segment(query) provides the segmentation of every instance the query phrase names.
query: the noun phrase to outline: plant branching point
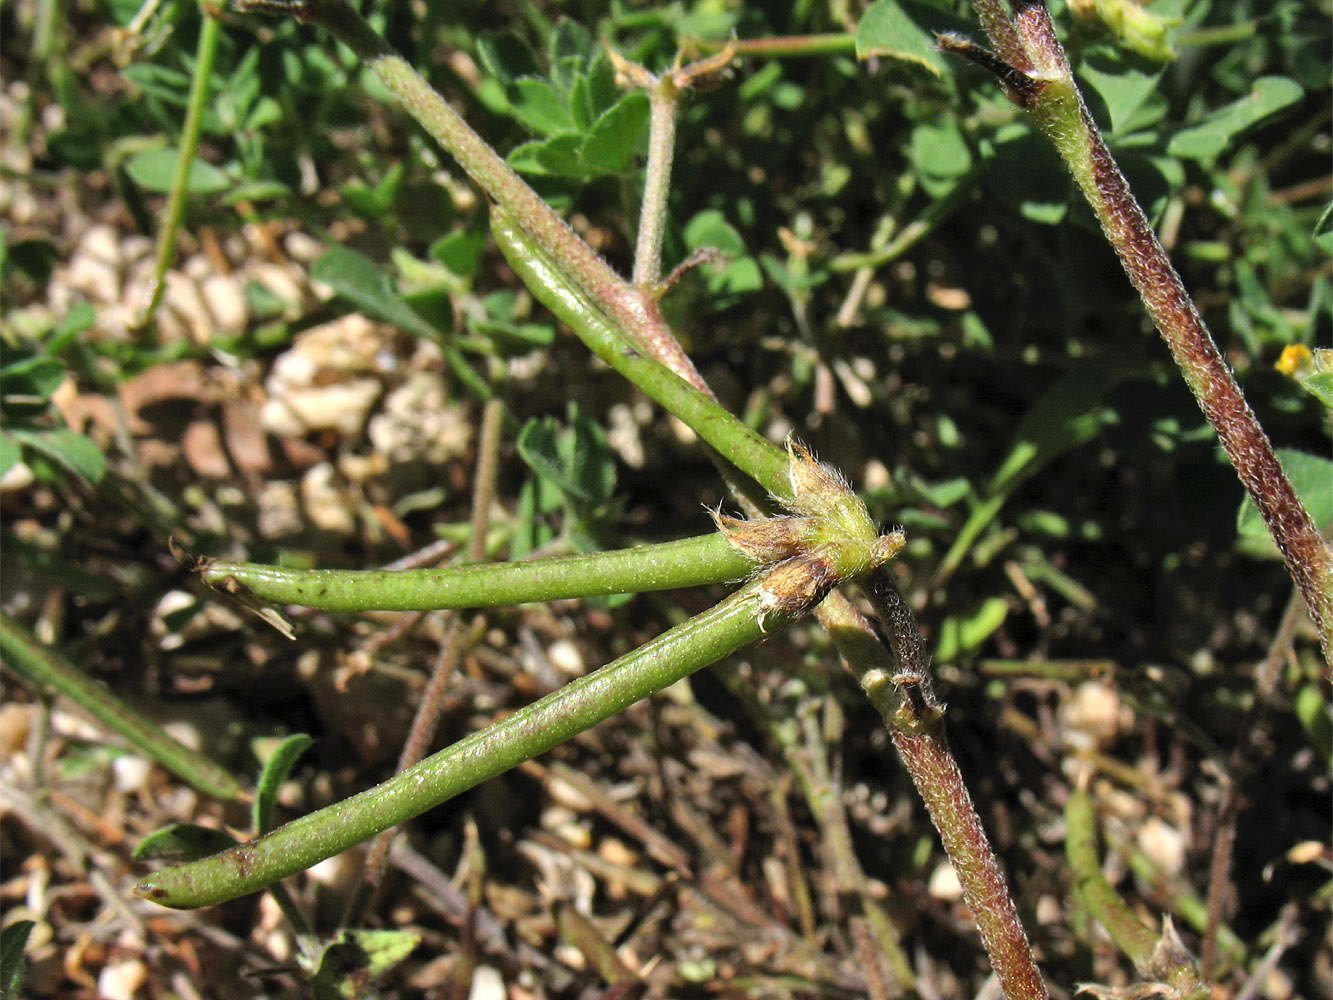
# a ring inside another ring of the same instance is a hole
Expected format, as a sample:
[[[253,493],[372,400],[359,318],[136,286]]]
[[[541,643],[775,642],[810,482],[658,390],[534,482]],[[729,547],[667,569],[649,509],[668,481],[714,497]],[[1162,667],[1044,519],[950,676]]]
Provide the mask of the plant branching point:
[[[676,112],[682,93],[717,78],[727,67],[736,54],[734,40],[716,54],[682,66],[683,53],[679,53],[671,70],[658,76],[644,67],[625,58],[613,49],[608,50],[619,86],[642,89],[648,94],[650,105],[649,150],[632,280],[634,285],[656,301],[668,290],[670,284],[660,281],[661,256],[674,151]]]
[[[791,514],[745,520],[713,512],[713,518],[726,540],[760,565],[761,614],[786,612],[820,603],[837,584],[859,578],[891,559],[906,543],[901,530],[880,536],[863,502],[839,473],[819,462],[806,448],[789,438],[788,443],[790,494],[777,499]]]

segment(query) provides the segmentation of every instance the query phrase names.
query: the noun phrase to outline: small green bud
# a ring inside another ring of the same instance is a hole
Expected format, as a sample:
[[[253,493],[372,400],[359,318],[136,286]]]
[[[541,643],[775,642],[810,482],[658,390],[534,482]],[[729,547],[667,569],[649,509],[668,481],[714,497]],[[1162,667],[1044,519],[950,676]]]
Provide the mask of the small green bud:
[[[772,612],[797,613],[817,605],[838,583],[860,577],[892,558],[906,543],[901,530],[880,536],[863,502],[839,473],[817,461],[805,447],[788,439],[790,496],[779,500],[792,514],[751,520],[736,519],[713,511],[713,520],[729,542],[757,563],[760,584],[760,618]]]

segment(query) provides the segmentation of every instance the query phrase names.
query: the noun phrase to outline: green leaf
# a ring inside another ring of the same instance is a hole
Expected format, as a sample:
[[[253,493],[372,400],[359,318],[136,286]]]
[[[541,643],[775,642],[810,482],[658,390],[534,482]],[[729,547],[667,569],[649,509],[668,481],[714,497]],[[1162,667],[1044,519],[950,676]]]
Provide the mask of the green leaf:
[[[342,194],[349,207],[359,214],[372,219],[379,219],[385,217],[392,211],[406,172],[405,164],[401,161],[392,165],[382,178],[372,187],[360,183],[344,185]]]
[[[876,0],[865,12],[857,26],[855,37],[856,56],[863,60],[875,57],[886,57],[919,65],[937,76],[943,76],[949,67],[936,42],[936,34],[943,32],[968,32],[973,26],[954,15],[930,4],[911,0]]]
[[[569,468],[566,462],[561,439],[565,436],[554,417],[530,418],[519,433],[516,443],[520,455],[532,470],[541,478],[555,485],[560,492],[574,501],[588,503],[594,496],[587,485],[579,481],[573,469]]]
[[[486,320],[477,320],[468,324],[471,330],[492,340],[504,356],[525,353],[539,347],[548,346],[554,342],[555,328],[552,324],[499,322]]]
[[[365,256],[348,248],[338,247],[330,250],[315,261],[311,269],[312,277],[329,285],[337,293],[370,317],[391,324],[406,332],[432,340],[439,340],[442,333],[428,323],[402,299],[387,275]]]
[[[1211,161],[1229,149],[1242,134],[1261,123],[1296,105],[1304,97],[1304,90],[1297,82],[1285,77],[1269,76],[1255,80],[1251,94],[1216,111],[1202,124],[1178,133],[1169,142],[1168,151],[1171,155],[1206,161]]]
[[[578,152],[584,140],[578,133],[569,132],[554,136],[540,143],[536,150],[536,157],[542,172],[554,176],[583,177],[586,173]]]
[[[299,757],[314,743],[313,738],[307,734],[299,733],[285,737],[265,762],[256,789],[252,810],[252,825],[256,834],[261,835],[272,830],[272,817],[281,785],[287,778],[291,768]]]
[[[485,230],[457,230],[434,242],[429,249],[430,255],[455,274],[463,278],[471,277],[478,267],[485,244]]]
[[[934,658],[936,662],[945,663],[954,661],[977,648],[1002,625],[1008,613],[1008,602],[1002,597],[987,598],[980,607],[968,614],[951,616],[942,623]]]
[[[721,211],[712,209],[700,212],[692,217],[685,227],[684,238],[690,250],[710,247],[731,255],[740,255],[746,252],[745,244],[739,232],[728,222]]]
[[[50,134],[46,142],[48,154],[58,163],[80,170],[93,170],[102,166],[102,139],[94,129],[75,123],[71,127],[58,130]]]
[[[605,49],[598,48],[589,65],[586,76],[586,85],[581,91],[586,102],[586,118],[591,121],[595,119],[621,99],[622,92],[615,82],[615,70]]]
[[[96,309],[89,303],[83,302],[73,306],[45,340],[46,350],[52,354],[57,354],[72,346],[80,335],[94,327],[97,317]],[[7,373],[0,371],[0,379],[7,378]]]
[[[224,199],[228,205],[235,205],[244,202],[254,203],[287,198],[291,196],[292,190],[288,185],[274,180],[259,180],[243,183],[231,189]]]
[[[0,477],[2,477],[19,462],[21,455],[21,446],[5,431],[0,428]]]
[[[1295,712],[1311,741],[1322,764],[1327,768],[1333,769],[1333,714],[1328,703],[1316,685],[1312,684],[1304,684],[1297,693],[1294,706]]]
[[[126,66],[119,74],[146,94],[168,104],[182,108],[186,106],[192,81],[189,73],[151,62],[141,62]]]
[[[134,860],[158,860],[170,863],[179,863],[202,859],[234,845],[238,842],[223,831],[187,823],[170,825],[153,832],[140,841],[133,851]]]
[[[721,251],[724,259],[718,264],[705,264],[700,270],[708,276],[708,289],[715,296],[733,297],[762,288],[762,272],[757,262],[746,254],[746,247],[740,234],[726,219],[721,211],[709,209],[695,215],[685,226],[684,238],[689,250],[709,248]],[[730,304],[727,298],[716,299],[710,303],[711,308],[720,309]]]
[[[1042,136],[1024,126],[1003,129],[997,134],[989,155],[993,159],[983,176],[983,184],[990,193],[1031,221],[1047,225],[1061,223],[1068,213],[1072,183],[1067,170]]]
[[[1315,245],[1326,254],[1333,255],[1333,203],[1325,207],[1315,225],[1312,238]]]
[[[521,78],[539,76],[541,69],[537,56],[522,38],[510,32],[495,34],[484,32],[477,37],[477,53],[482,64],[489,73],[503,84],[509,84]]]
[[[1325,408],[1333,409],[1333,371],[1311,375],[1301,381],[1302,387],[1317,399]]]
[[[0,998],[16,998],[26,970],[24,951],[30,933],[36,925],[33,920],[17,920],[0,930]]]
[[[949,193],[972,166],[972,155],[954,116],[947,115],[916,125],[912,130],[908,155],[917,176],[928,194],[937,198]]]
[[[407,958],[420,942],[420,935],[406,931],[353,929],[343,931],[321,953],[311,984],[314,1000],[353,1000],[378,995],[374,989],[375,982],[394,966]]]
[[[271,97],[266,96],[259,99],[250,110],[242,127],[243,132],[258,132],[270,125],[280,123],[284,116],[284,111],[281,105]]]
[[[159,193],[166,193],[172,191],[180,152],[175,146],[141,152],[131,157],[124,166],[133,181],[146,190]],[[210,194],[227,190],[232,184],[226,173],[215,166],[194,158],[187,176],[186,189],[189,194]]]
[[[576,125],[566,99],[546,80],[533,77],[525,77],[514,81],[506,88],[513,116],[539,135],[549,136],[573,130]]]
[[[621,174],[628,170],[647,133],[650,111],[650,101],[645,93],[637,91],[626,95],[597,119],[590,128],[579,149],[579,158],[585,166],[602,173]]]
[[[1096,46],[1087,50],[1077,74],[1086,91],[1101,97],[1108,117],[1107,130],[1112,136],[1121,136],[1149,127],[1162,119],[1170,108],[1159,88],[1162,72],[1161,67],[1149,71],[1141,68],[1141,62],[1127,58],[1120,52],[1105,46]]]
[[[553,66],[564,59],[575,58],[581,62],[586,61],[593,49],[593,41],[587,29],[581,24],[563,15],[557,22],[551,35],[549,51],[550,61]]]
[[[579,86],[584,77],[585,61],[581,56],[566,56],[552,63],[548,77],[549,81],[558,93],[565,95],[565,102],[576,125],[580,124],[577,117],[583,112],[582,104],[584,97],[575,97],[574,92]]]
[[[970,482],[967,478],[961,476],[938,482],[921,481],[914,483],[922,498],[934,506],[945,509],[965,498],[972,490]]]
[[[90,439],[84,435],[64,427],[36,428],[10,427],[8,432],[14,440],[24,447],[29,448],[93,484],[99,483],[105,471],[106,461],[101,449]]]
[[[568,426],[562,428],[553,417],[529,420],[521,430],[516,443],[521,456],[538,477],[558,491],[569,514],[576,523],[566,527],[575,535],[581,532],[583,522],[604,509],[613,496],[616,479],[615,461],[602,428],[582,412],[575,402],[568,405]]]
[[[1333,527],[1333,490],[1328,487],[1333,481],[1333,461],[1325,457],[1291,449],[1277,449],[1277,455],[1296,492],[1319,529],[1326,532]],[[1238,543],[1241,549],[1252,556],[1278,558],[1279,554],[1266,525],[1251,498],[1247,495],[1241,506],[1237,516]]]
[[[0,371],[0,392],[5,397],[31,397],[45,403],[63,382],[67,369],[60,359],[41,354],[31,356],[6,363]]]
[[[508,163],[517,171],[533,176],[559,177],[583,180],[599,175],[602,171],[586,167],[578,153],[585,138],[578,133],[568,132],[545,139],[531,141],[515,147],[507,157]]]
[[[991,480],[988,491],[991,496],[1007,495],[1042,466],[1056,456],[1081,445],[1095,437],[1102,425],[1102,403],[1105,387],[1101,381],[1072,375],[1059,380],[1041,395],[1019,423],[1011,450]]]

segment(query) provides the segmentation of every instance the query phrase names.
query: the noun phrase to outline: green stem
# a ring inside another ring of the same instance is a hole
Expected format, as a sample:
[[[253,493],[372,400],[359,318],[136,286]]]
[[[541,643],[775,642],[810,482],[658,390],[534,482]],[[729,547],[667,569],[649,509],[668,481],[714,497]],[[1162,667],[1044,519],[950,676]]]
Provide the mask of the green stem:
[[[756,565],[718,533],[703,536],[621,550],[536,560],[413,570],[301,570],[250,563],[214,562],[201,569],[204,581],[216,589],[232,593],[246,591],[266,601],[343,612],[429,610],[517,604],[560,599],[678,588],[743,579]]]
[[[979,171],[973,170],[963,177],[943,196],[932,201],[922,214],[900,230],[881,247],[871,249],[862,253],[846,253],[838,255],[829,262],[830,271],[839,272],[853,271],[865,268],[876,268],[899,258],[947,219],[975,188],[974,181]]]
[[[1071,791],[1065,810],[1066,836],[1066,855],[1073,877],[1073,889],[1080,901],[1105,928],[1121,951],[1131,959],[1140,974],[1169,983],[1173,988],[1171,995],[1186,1000],[1203,1000],[1211,994],[1211,988],[1202,979],[1189,956],[1163,944],[1167,938],[1161,937],[1138,918],[1103,875],[1097,851],[1095,815],[1091,797],[1086,789],[1079,787]]]
[[[153,277],[139,319],[146,324],[158,308],[165,292],[165,276],[173,261],[188,197],[189,177],[199,143],[202,119],[206,107],[212,73],[221,33],[221,22],[208,4],[200,4],[203,17],[198,41],[191,89],[163,226],[159,234]]]
[[[1120,845],[1120,850],[1126,858],[1129,870],[1145,882],[1161,888],[1166,902],[1175,914],[1200,934],[1206,933],[1209,922],[1207,902],[1179,880],[1166,877],[1157,864],[1140,849],[1132,845]],[[1216,929],[1217,946],[1228,962],[1238,967],[1244,967],[1250,959],[1246,944],[1227,924],[1217,924]]]
[[[243,788],[224,768],[165,734],[159,726],[131,709],[57,653],[38,642],[23,625],[0,612],[0,650],[8,667],[39,688],[52,688],[80,706],[108,729],[122,737],[176,775],[207,794],[226,799],[238,796]]]
[[[591,351],[692,429],[726,459],[780,499],[790,495],[787,454],[741,422],[717,402],[651,358],[641,354],[615,319],[599,309],[527,232],[501,209],[491,212],[491,231],[511,267],[538,300],[569,326]]]
[[[955,540],[941,560],[931,581],[932,590],[941,588],[962,562],[983,530],[993,522],[1008,498],[1007,492],[988,497],[975,507],[962,527],[955,536]]]
[[[253,892],[343,851],[561,743],[645,697],[722,658],[796,616],[771,612],[759,615],[760,585],[756,580],[708,610],[671,629],[627,655],[441,751],[375,787],[292,822],[255,841],[229,849],[207,859],[158,871],[140,881],[136,894],[170,908],[189,908],[210,905]]]
[[[1097,849],[1094,811],[1091,797],[1085,789],[1079,788],[1071,792],[1065,808],[1066,839],[1065,848],[1073,879],[1072,887],[1079,900],[1105,928],[1119,949],[1138,967],[1146,964],[1156,945],[1157,937],[1153,930],[1141,922],[1103,875]]]

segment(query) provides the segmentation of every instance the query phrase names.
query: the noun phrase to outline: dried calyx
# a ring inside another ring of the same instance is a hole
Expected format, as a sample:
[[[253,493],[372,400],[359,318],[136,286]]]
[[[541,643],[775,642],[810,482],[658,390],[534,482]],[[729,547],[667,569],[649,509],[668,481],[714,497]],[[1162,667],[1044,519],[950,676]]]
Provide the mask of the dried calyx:
[[[788,438],[790,495],[776,498],[791,514],[749,520],[734,518],[715,511],[712,518],[730,543],[759,564],[757,571],[761,584],[758,614],[761,620],[770,613],[798,613],[812,609],[838,584],[863,576],[890,559],[906,544],[901,530],[880,535],[864,504],[839,473],[817,461],[805,447]]]

